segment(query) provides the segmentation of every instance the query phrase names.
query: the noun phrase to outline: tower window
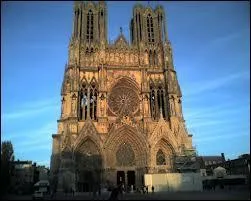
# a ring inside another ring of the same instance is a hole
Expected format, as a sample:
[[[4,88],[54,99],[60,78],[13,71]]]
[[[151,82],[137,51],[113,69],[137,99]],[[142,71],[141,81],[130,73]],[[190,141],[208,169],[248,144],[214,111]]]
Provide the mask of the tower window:
[[[94,23],[93,18],[94,20],[93,15],[92,9],[91,11],[90,9],[87,15],[87,27],[86,31],[87,29],[86,38],[88,42],[91,42],[93,39],[93,25]]]
[[[155,109],[156,111],[155,104],[156,99],[155,95],[155,91],[153,85],[151,85],[150,88],[150,101],[151,115],[154,120],[156,117],[156,116],[155,113],[156,115]]]
[[[154,37],[153,24],[153,20],[151,15],[149,14],[148,13],[147,20],[147,24],[148,38],[148,42],[154,42]]]
[[[88,101],[88,88],[86,82],[82,85],[82,90],[80,94],[80,118],[81,120],[85,120],[87,119],[87,115]]]
[[[151,116],[154,120],[158,120],[156,119],[160,118],[160,111],[162,111],[163,118],[166,119],[167,117],[167,112],[165,107],[166,103],[165,98],[165,91],[162,85],[161,85],[158,87],[154,87],[154,84],[152,83],[150,83],[150,100]]]
[[[91,83],[92,84],[86,85],[87,81],[86,80],[82,86],[82,90],[80,94],[80,107],[79,116],[81,120],[86,120],[88,117],[89,115],[90,119],[96,120],[97,118],[97,101],[98,93],[97,86],[97,82],[93,79]]]

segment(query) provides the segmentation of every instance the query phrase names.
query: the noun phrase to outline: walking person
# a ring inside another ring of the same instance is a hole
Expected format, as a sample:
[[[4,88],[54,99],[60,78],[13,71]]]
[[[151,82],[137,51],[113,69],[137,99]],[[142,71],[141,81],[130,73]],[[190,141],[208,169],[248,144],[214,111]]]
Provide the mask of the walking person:
[[[119,186],[113,189],[109,198],[109,200],[118,200],[118,196],[120,192],[121,194],[121,185],[119,185]]]
[[[154,186],[152,186],[152,193],[154,193]]]
[[[148,186],[146,186],[146,192],[148,195]]]

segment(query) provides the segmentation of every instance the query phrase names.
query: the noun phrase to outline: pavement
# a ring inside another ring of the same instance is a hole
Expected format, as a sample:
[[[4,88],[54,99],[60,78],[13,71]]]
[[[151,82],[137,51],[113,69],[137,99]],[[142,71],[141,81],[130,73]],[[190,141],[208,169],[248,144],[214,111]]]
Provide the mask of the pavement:
[[[250,200],[250,190],[246,189],[237,189],[233,190],[225,189],[224,190],[210,191],[203,191],[171,192],[158,192],[146,194],[134,193],[126,193],[122,195],[119,195],[118,200]],[[51,199],[48,195],[44,200],[109,200],[110,192],[104,192],[99,196],[94,196],[88,193],[79,195],[72,196],[71,194],[66,195],[63,193],[58,193]],[[8,195],[10,196],[3,197],[2,200],[32,200],[32,195]]]

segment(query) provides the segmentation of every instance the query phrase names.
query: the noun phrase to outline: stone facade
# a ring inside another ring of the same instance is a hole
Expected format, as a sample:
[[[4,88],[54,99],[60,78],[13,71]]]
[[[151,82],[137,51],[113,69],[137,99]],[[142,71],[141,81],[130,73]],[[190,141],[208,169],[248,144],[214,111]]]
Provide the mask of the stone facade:
[[[164,9],[160,5],[154,9],[136,4],[133,9],[133,16],[130,23],[131,43],[127,41],[121,30],[117,39],[113,44],[107,42],[107,10],[106,3],[102,1],[97,3],[91,2],[75,2],[74,7],[73,33],[69,45],[69,57],[65,70],[61,93],[62,99],[61,116],[58,122],[58,133],[53,135],[53,147],[51,159],[51,173],[52,179],[57,185],[56,189],[74,188],[78,191],[88,191],[95,190],[99,184],[118,184],[122,182],[126,185],[141,186],[144,179],[144,174],[175,172],[175,157],[194,152],[192,145],[192,135],[188,135],[182,113],[181,92],[173,62],[171,45],[167,35]]]

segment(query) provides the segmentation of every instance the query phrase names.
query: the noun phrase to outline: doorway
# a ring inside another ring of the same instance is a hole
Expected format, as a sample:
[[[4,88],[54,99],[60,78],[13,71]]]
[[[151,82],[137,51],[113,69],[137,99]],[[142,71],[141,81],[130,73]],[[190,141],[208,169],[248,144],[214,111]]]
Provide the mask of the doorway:
[[[127,176],[128,186],[130,190],[131,188],[132,184],[133,186],[133,190],[136,190],[135,183],[135,171],[129,171],[127,172]]]
[[[117,185],[119,185],[123,183],[125,183],[125,172],[123,171],[117,171]]]
[[[77,184],[79,193],[80,192],[90,192],[92,191],[93,181],[94,180],[93,176],[93,172],[91,171],[81,171],[79,176],[80,176],[78,183]]]

